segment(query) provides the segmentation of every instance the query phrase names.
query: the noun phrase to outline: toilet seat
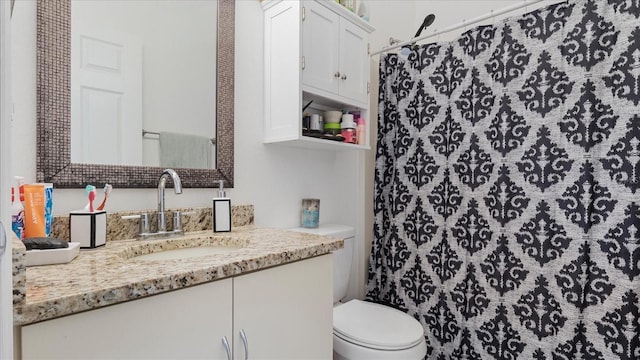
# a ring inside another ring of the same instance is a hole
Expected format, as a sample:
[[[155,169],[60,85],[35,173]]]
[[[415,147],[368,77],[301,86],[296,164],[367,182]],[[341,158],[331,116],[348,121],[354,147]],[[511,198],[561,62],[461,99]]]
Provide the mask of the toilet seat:
[[[333,313],[334,334],[343,340],[356,345],[372,349],[389,351],[409,349],[418,345],[424,341],[424,331],[422,326],[416,319],[405,313],[390,307],[374,303],[362,301],[356,299],[335,307]]]

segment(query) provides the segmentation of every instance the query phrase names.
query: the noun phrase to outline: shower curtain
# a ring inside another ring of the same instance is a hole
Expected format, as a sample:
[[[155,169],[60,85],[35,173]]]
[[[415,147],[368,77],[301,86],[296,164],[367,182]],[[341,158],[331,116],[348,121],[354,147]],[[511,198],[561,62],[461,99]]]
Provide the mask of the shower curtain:
[[[374,232],[366,298],[402,309],[423,323],[429,350],[428,359],[611,359],[640,360],[640,2],[636,0],[577,0],[551,5],[524,15],[466,31],[456,41],[415,46],[381,57],[374,210]]]

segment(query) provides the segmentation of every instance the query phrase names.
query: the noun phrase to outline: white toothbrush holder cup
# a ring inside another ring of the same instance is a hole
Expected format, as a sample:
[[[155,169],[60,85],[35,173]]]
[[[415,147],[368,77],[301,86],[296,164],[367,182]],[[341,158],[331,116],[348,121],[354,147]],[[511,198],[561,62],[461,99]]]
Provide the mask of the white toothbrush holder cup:
[[[88,211],[74,211],[70,213],[69,227],[70,233],[70,242],[79,242],[81,248],[97,248],[106,244],[106,223],[107,215],[106,211],[86,212]]]

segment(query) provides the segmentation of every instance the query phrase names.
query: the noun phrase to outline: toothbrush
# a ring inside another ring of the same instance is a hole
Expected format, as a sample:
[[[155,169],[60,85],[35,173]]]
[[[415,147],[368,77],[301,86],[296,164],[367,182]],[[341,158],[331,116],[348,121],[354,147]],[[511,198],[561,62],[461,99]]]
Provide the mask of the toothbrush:
[[[89,210],[92,214],[95,211],[93,205],[93,201],[95,200],[96,196],[96,190],[94,186],[93,187],[89,192],[88,195],[89,204],[90,206]]]
[[[103,210],[106,204],[107,199],[112,189],[112,185],[108,184],[105,184],[104,189],[104,196],[103,200],[97,209],[99,211]]]
[[[88,202],[84,209],[85,211],[94,212],[93,203],[94,198],[95,200],[96,194],[96,190],[95,186],[91,185],[87,185],[85,188],[85,194],[88,198]]]

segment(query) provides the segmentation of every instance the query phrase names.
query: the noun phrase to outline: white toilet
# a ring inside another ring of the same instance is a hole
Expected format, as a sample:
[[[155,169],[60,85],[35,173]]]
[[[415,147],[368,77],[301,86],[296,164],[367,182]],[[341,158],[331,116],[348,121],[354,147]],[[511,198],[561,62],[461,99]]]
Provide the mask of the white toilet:
[[[412,360],[424,359],[427,349],[422,325],[415,319],[406,313],[387,306],[359,300],[351,300],[345,303],[339,302],[346,297],[353,258],[354,240],[355,230],[350,226],[327,224],[315,229],[306,229],[298,228],[294,230],[321,235],[325,235],[344,239],[344,248],[334,252],[334,299],[333,322],[333,347],[334,359],[346,360],[359,359],[373,360],[378,359],[393,359]]]

